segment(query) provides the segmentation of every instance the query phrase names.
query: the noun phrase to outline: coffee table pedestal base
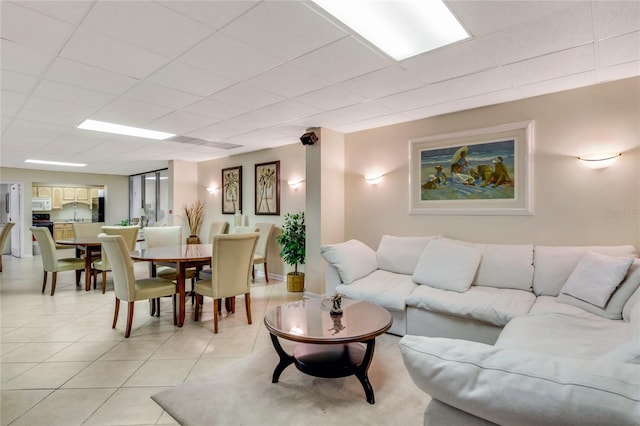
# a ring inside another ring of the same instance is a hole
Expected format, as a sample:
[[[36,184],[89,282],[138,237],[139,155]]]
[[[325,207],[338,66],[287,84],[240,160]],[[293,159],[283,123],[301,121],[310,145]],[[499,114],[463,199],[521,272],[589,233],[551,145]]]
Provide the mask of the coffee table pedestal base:
[[[272,383],[277,383],[281,374],[290,364],[294,364],[299,371],[312,376],[326,378],[337,378],[355,375],[363,386],[367,401],[371,404],[375,404],[374,393],[367,374],[373,356],[375,345],[375,339],[371,339],[365,342],[342,344],[299,344],[294,350],[293,355],[286,354],[279,342],[277,336],[272,334],[271,337],[274,347],[280,358],[280,362],[276,367],[273,374]]]

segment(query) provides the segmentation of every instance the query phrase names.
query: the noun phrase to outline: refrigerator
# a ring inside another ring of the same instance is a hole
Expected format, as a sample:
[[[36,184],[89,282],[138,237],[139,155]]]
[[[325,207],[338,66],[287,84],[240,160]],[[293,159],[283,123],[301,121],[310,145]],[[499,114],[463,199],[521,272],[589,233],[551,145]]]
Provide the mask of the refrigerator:
[[[104,213],[105,209],[105,202],[104,197],[100,196],[92,199],[92,222],[105,222],[105,217]]]

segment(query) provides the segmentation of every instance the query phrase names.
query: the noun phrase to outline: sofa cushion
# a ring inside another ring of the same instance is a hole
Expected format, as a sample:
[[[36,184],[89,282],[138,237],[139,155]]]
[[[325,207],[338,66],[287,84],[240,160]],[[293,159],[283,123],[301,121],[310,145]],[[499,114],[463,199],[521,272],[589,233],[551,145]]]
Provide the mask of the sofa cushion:
[[[359,278],[366,276],[377,269],[377,264],[376,253],[369,247],[363,243],[357,240],[350,240],[345,242],[331,245],[323,245],[321,248],[321,255],[326,261],[337,269],[343,283],[347,284]]]
[[[585,310],[610,319],[621,319],[623,308],[633,293],[637,290],[640,285],[640,259],[631,260],[632,262],[623,280],[617,287],[607,302],[604,309],[586,301],[580,300],[580,297],[574,297],[570,294],[564,294],[566,284],[563,288],[562,292],[558,297],[559,302],[573,305],[581,308]],[[594,278],[598,276],[598,271],[595,271],[589,275]],[[576,281],[578,286],[581,285],[580,281]],[[595,282],[596,285],[604,280]],[[584,283],[589,279],[588,277]],[[579,292],[579,286],[577,290]]]
[[[343,294],[348,298],[366,301],[386,308],[392,310],[405,311],[405,299],[418,285],[414,283],[409,275],[395,273],[382,270],[377,270],[363,278],[356,280],[349,284],[341,284],[336,287],[336,291]]]
[[[472,286],[466,293],[458,293],[434,288],[427,286],[418,286],[406,299],[406,305],[465,318],[470,318],[496,325],[503,326],[517,316],[527,315],[536,298],[533,293],[519,290]]]
[[[530,310],[529,315],[534,315],[548,313],[562,313],[577,316],[585,316],[589,317],[595,315],[583,309],[576,306],[558,302],[559,297],[547,296],[538,296]]]
[[[528,351],[499,348],[471,341],[413,336],[404,336],[399,344],[404,363],[414,383],[433,398],[474,415],[501,425],[637,425],[637,420],[640,416],[640,367],[632,364],[624,364],[550,356]]]
[[[556,356],[565,356],[573,358],[594,359],[599,357],[628,341],[630,334],[630,324],[622,321],[613,321],[591,314],[577,316],[564,313],[550,313],[546,314],[530,315],[514,319],[506,325],[495,343],[495,347],[526,350]]]
[[[563,246],[546,246],[536,245],[534,248],[534,268],[533,289],[536,295],[543,295],[558,296],[561,289],[584,254],[589,251],[611,256],[630,257],[637,257],[638,254],[637,249],[630,245],[616,246],[583,246],[579,247]]]
[[[612,295],[624,278],[633,260],[632,258],[616,257],[608,256],[589,251],[581,258],[561,290],[561,295],[567,295],[591,304],[600,308],[604,308]]]
[[[630,321],[631,317],[631,313],[635,306],[640,305],[640,286],[632,294],[624,305],[622,313],[622,317],[624,321]],[[633,270],[633,268],[639,266],[635,264],[629,269]]]
[[[481,259],[481,252],[474,248],[452,243],[444,240],[432,240],[426,246],[419,260],[413,275],[413,280],[418,283],[441,289],[459,292],[467,291],[473,280]]]
[[[603,361],[636,364],[640,365],[640,339],[633,339],[608,352],[599,358],[598,359]]]
[[[478,244],[474,243],[473,246],[482,252],[482,259],[476,276],[473,285],[516,289],[528,291],[532,291],[534,270],[533,263],[533,245],[486,244]]]
[[[400,237],[388,235],[384,235],[381,239],[377,252],[377,258],[378,268],[392,272],[410,275],[413,274],[419,259],[426,245],[430,241],[438,238],[437,236],[415,237]]]

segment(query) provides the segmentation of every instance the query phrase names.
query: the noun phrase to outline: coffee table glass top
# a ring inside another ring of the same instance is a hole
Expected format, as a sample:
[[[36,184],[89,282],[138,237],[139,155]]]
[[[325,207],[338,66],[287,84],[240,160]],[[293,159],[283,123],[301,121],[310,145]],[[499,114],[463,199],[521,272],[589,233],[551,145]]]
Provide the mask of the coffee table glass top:
[[[379,335],[388,329],[392,322],[391,315],[382,307],[366,302],[347,299],[342,299],[342,306],[343,314],[339,316],[330,316],[330,310],[333,302],[327,299],[308,299],[288,303],[280,306],[268,312],[265,317],[265,324],[271,333],[289,340],[306,343],[326,344],[333,344],[342,342],[365,341]]]

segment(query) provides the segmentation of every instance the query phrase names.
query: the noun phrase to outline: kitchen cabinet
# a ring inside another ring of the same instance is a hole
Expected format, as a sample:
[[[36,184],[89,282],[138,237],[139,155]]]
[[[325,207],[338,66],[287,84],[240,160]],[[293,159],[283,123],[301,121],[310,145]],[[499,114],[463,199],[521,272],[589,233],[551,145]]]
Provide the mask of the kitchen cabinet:
[[[89,188],[62,188],[62,204],[68,204],[73,202],[77,202],[82,204],[91,205],[91,201],[89,197]]]
[[[76,188],[63,188],[63,201],[65,204],[69,202],[74,202],[75,200]]]
[[[90,194],[89,199],[91,200],[99,197],[99,189],[97,188],[90,188]]]
[[[37,198],[37,187],[33,186],[32,187],[32,198]]]
[[[61,188],[54,188],[56,187],[52,188],[52,209],[60,209],[62,208],[63,194],[63,189]]]
[[[55,241],[63,239],[70,239],[74,238],[73,223],[54,223],[53,228],[53,236]]]
[[[37,190],[37,197],[40,198],[51,198],[52,196],[52,188],[50,187],[38,187]]]

